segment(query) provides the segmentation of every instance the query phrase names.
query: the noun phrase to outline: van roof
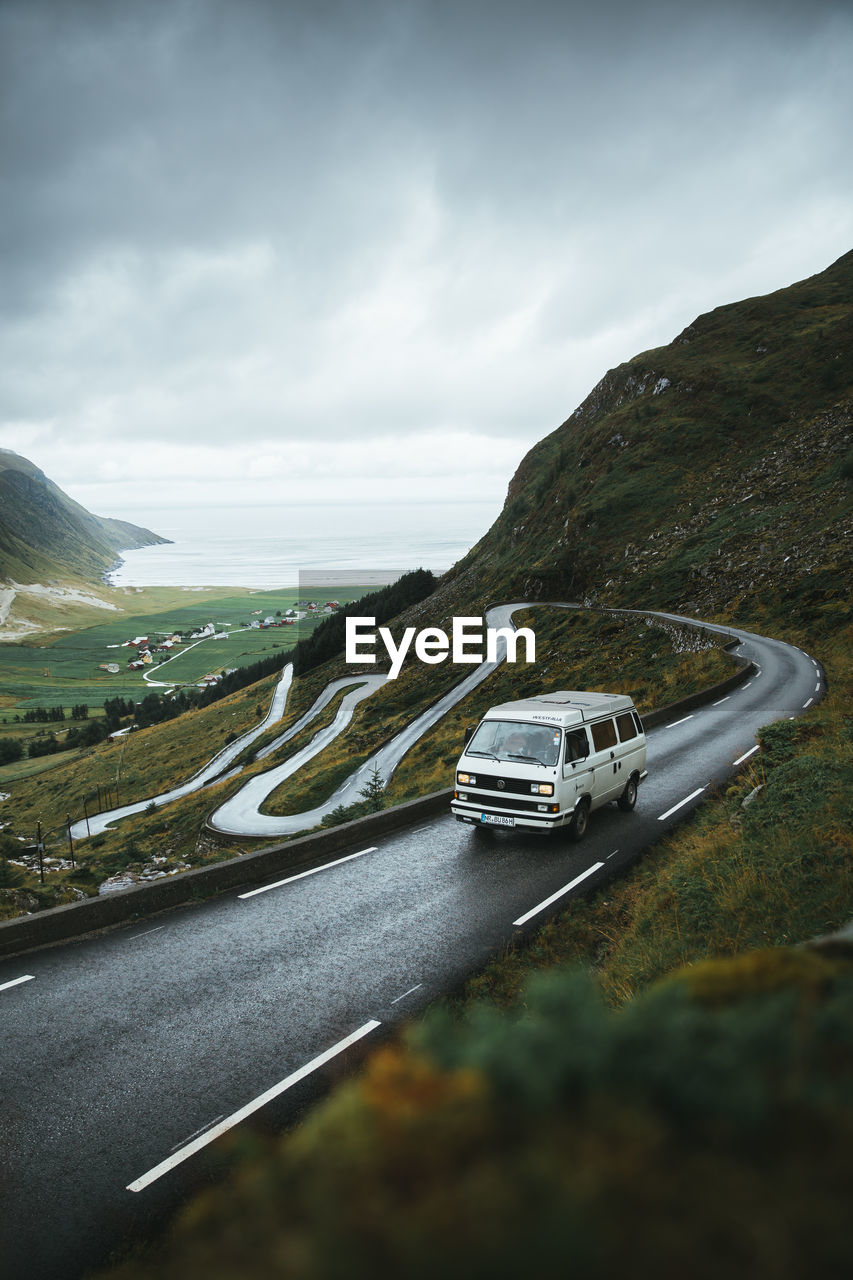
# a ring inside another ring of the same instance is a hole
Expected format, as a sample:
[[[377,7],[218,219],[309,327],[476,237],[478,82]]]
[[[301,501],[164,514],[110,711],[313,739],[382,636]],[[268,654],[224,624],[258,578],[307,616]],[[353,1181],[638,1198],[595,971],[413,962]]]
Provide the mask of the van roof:
[[[557,691],[503,704],[490,708],[483,718],[545,723],[565,727],[597,719],[605,715],[619,713],[633,709],[634,704],[628,695],[581,691]]]

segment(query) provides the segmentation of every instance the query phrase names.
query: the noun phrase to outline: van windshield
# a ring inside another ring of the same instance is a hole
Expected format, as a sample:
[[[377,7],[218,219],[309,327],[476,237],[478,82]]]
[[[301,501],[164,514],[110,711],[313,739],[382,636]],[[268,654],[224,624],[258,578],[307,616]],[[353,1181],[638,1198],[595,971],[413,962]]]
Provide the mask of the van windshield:
[[[539,724],[497,720],[488,720],[481,722],[466,748],[466,754],[489,756],[499,760],[529,761],[549,767],[555,767],[559,758],[562,739],[562,730],[556,727]]]

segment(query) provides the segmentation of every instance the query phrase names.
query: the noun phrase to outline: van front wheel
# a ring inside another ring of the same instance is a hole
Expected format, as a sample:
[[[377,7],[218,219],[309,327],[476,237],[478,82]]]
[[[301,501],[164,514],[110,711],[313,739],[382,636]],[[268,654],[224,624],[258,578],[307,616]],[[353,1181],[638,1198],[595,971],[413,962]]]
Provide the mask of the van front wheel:
[[[588,826],[590,808],[588,800],[582,799],[578,804],[568,828],[569,838],[575,842],[581,840],[585,834]]]
[[[637,782],[636,778],[632,776],[628,780],[622,793],[618,799],[618,807],[625,812],[629,812],[633,810],[636,804],[638,791]]]

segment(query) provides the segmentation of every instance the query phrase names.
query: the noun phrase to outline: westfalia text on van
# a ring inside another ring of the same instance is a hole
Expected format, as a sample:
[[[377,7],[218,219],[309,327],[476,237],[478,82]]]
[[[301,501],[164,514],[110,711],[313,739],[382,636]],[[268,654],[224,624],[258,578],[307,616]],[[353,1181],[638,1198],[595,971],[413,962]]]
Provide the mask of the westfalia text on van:
[[[580,839],[586,830],[590,812],[613,800],[623,811],[631,811],[636,803],[638,786],[645,776],[646,741],[642,723],[629,696],[587,692],[560,691],[492,707],[468,739],[456,767],[455,788],[451,808],[457,820],[483,827],[518,827],[552,830],[566,827],[572,839]]]

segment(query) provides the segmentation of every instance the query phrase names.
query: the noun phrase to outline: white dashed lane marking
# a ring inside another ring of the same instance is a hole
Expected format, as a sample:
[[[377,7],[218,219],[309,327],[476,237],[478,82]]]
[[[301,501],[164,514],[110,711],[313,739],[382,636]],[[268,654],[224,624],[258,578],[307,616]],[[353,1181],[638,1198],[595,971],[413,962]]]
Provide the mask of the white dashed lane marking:
[[[587,869],[573,880],[519,918],[512,923],[517,927],[525,923],[534,916],[544,910],[561,897],[565,895],[595,872],[603,867],[603,862],[597,862]]]
[[[0,985],[0,991],[9,989],[34,979],[34,975],[25,975]]]
[[[265,1092],[176,1151],[155,1167],[127,1186],[127,1191],[140,1192],[235,1126],[363,1038],[382,1024],[372,1019],[350,1035],[319,1055]]]
[[[419,983],[391,1001],[393,1005],[420,989],[423,984]]]
[[[237,895],[241,899],[247,899],[319,873],[370,853],[376,851],[378,847],[374,846],[322,865],[271,884]]]
[[[701,794],[706,788],[701,787],[680,801],[665,812],[664,814],[660,815],[658,820],[663,821],[677,811]]]

